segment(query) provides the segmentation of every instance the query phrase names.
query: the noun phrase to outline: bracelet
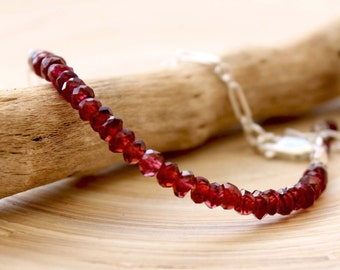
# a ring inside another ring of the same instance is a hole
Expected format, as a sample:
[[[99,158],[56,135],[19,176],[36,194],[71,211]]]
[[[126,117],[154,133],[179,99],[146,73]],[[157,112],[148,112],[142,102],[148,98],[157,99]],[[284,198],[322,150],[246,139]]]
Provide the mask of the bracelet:
[[[217,58],[205,54],[183,53],[176,60],[181,61],[191,61],[214,66],[214,70],[221,80],[226,84],[233,110],[243,129],[247,139],[254,148],[268,158],[278,157],[299,158],[311,158],[309,166],[295,185],[277,190],[270,189],[265,191],[256,190],[252,192],[244,189],[240,189],[230,183],[221,184],[211,183],[204,177],[196,176],[190,171],[185,170],[180,171],[176,163],[166,161],[161,153],[151,149],[147,149],[143,140],[136,139],[133,131],[123,126],[123,120],[115,115],[96,98],[93,89],[86,85],[66,63],[64,59],[50,52],[42,50],[36,50],[29,55],[29,64],[35,74],[51,82],[60,95],[78,111],[81,119],[89,122],[93,130],[99,133],[100,138],[108,143],[110,151],[123,154],[124,161],[129,164],[138,164],[139,169],[144,176],[155,176],[162,187],[171,188],[176,196],[182,198],[189,192],[194,203],[205,203],[210,209],[220,206],[225,209],[234,209],[242,215],[252,214],[260,220],[267,214],[272,215],[276,214],[287,215],[293,211],[310,207],[326,188],[327,182],[327,155],[329,151],[331,142],[340,137],[335,123],[329,121],[316,126],[313,132],[305,133],[293,130],[288,130],[286,136],[278,136],[266,131],[253,121],[250,108],[240,85],[234,80],[228,67]]]

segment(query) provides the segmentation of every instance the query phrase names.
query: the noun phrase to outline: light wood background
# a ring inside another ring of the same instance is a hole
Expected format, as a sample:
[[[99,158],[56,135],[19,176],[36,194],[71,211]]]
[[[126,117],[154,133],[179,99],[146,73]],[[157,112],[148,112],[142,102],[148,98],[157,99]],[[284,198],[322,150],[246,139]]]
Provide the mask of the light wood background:
[[[171,191],[160,188],[154,179],[143,178],[135,168],[117,164],[105,172],[80,179],[68,179],[0,200],[0,269],[243,269],[337,269],[340,265],[340,210],[338,195],[340,191],[339,154],[334,153],[329,164],[330,179],[328,189],[312,208],[288,217],[269,217],[260,222],[251,216],[241,216],[236,213],[219,209],[210,210],[201,205],[195,205],[187,198],[182,200],[174,197]],[[31,48],[45,48],[66,56],[85,80],[130,73],[146,72],[159,69],[158,63],[179,48],[199,50],[220,53],[239,48],[287,43],[340,16],[340,1],[232,1],[144,1],[10,1],[0,1],[0,38],[1,44],[0,89],[19,87],[41,83],[27,73],[27,51]],[[171,159],[179,163],[182,169],[189,169],[214,181],[223,182],[230,181],[248,189],[280,188],[295,183],[306,166],[304,162],[268,161],[256,155],[238,132],[210,142],[189,152],[175,155]],[[267,127],[279,131],[288,126],[306,130],[317,120],[328,118],[340,120],[340,111],[336,105],[286,124]]]

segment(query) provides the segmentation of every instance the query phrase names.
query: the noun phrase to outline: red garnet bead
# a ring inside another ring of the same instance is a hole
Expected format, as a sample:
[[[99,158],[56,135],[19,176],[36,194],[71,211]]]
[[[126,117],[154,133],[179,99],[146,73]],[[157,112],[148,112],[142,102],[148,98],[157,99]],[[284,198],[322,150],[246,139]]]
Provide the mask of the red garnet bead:
[[[40,74],[41,72],[41,77],[48,81],[50,81],[48,77],[48,70],[51,65],[56,64],[61,64],[66,65],[66,63],[64,59],[60,57],[52,55],[48,55],[50,56],[46,56],[41,62],[41,67]]]
[[[71,102],[73,90],[78,87],[85,84],[80,78],[76,77],[70,79],[64,83],[61,89],[61,94],[64,99],[69,102]]]
[[[191,193],[191,199],[196,203],[201,203],[205,202],[208,198],[209,195],[210,185],[209,181],[206,178],[199,176],[197,177],[196,178],[196,183],[194,187],[192,188]]]
[[[256,190],[253,193],[253,194],[255,201],[255,207],[253,213],[254,216],[260,220],[267,214],[267,207],[269,200],[269,198],[260,191]]]
[[[248,215],[252,213],[255,207],[255,199],[252,193],[246,190],[243,189],[239,192],[241,192],[241,197],[240,204],[236,207],[235,208],[236,211],[243,215]]]
[[[90,122],[91,126],[93,129],[93,130],[98,132],[102,126],[108,119],[110,117],[114,115],[109,107],[103,107],[103,106],[99,108],[98,112],[91,117]]]
[[[288,215],[295,209],[295,205],[296,205],[294,196],[289,192],[287,192],[288,190],[287,188],[283,188],[278,190],[279,195],[278,202],[278,213],[282,215]]]
[[[123,144],[134,140],[134,135],[132,139],[131,132],[133,132],[128,130],[124,131],[128,133],[124,134],[124,133],[119,134],[118,133],[122,131],[123,127],[123,120],[118,117],[114,116],[110,116],[102,125],[99,129],[99,133],[101,138],[106,141],[114,140],[113,144],[116,144],[116,146],[113,146],[119,149],[123,149],[124,145],[120,146],[121,141],[121,139]],[[118,134],[117,139],[113,138]],[[129,140],[125,141],[125,136]]]
[[[308,176],[306,175],[317,177],[320,185],[321,192],[325,190],[327,183],[327,172],[324,168],[318,164],[312,163],[309,167],[304,173],[304,176]]]
[[[265,191],[264,190],[263,195],[265,195],[268,199],[267,208],[267,212],[269,215],[273,215],[277,213],[278,211],[278,203],[279,193],[276,191],[272,189],[270,189]]]
[[[112,136],[110,140],[109,141],[109,147],[110,151],[117,153],[122,153],[126,145],[133,142],[135,140],[135,136],[134,132],[129,129],[125,128],[123,128],[123,129],[115,134],[115,136]]]
[[[123,152],[123,157],[126,163],[131,164],[137,164],[144,154],[146,150],[146,148],[145,144],[142,140],[138,139],[131,143],[128,144],[124,147]]]
[[[79,109],[79,103],[86,98],[94,98],[95,96],[93,89],[88,86],[84,85],[80,85],[73,90],[71,97],[71,104],[74,109]]]
[[[78,77],[77,74],[72,71],[68,70],[65,70],[58,76],[55,83],[55,87],[59,93],[60,95],[63,86],[65,82],[72,78],[76,78]]]
[[[300,195],[297,199],[296,197],[296,208],[300,208],[305,209],[313,205],[315,199],[314,190],[311,186],[307,184],[303,184],[299,181],[294,187],[295,187],[300,191]]]
[[[73,69],[72,68],[66,65],[62,64],[52,64],[48,69],[48,70],[47,74],[48,78],[56,89],[57,89],[56,79],[65,71],[71,71],[72,73]]]
[[[51,52],[40,50],[36,50],[38,51],[33,51],[30,55],[29,59],[29,63],[31,67],[35,74],[41,77],[41,63],[44,58],[53,54],[49,53]]]
[[[230,183],[226,183],[221,186],[223,195],[221,199],[221,207],[225,209],[233,209],[239,205],[240,204],[241,196],[240,190],[234,185]]]
[[[209,189],[206,201],[205,202],[206,205],[210,208],[214,208],[220,206],[221,202],[221,198],[223,197],[223,189],[221,185],[217,183],[211,183]]]
[[[85,98],[79,105],[79,114],[81,119],[85,121],[88,121],[99,109],[102,105],[100,101],[96,99],[92,98]]]
[[[196,179],[194,175],[191,171],[183,170],[175,181],[173,185],[173,189],[174,193],[177,197],[182,198],[192,189],[195,184],[195,181]]]
[[[144,154],[139,162],[139,169],[144,176],[148,176],[148,177],[156,175],[156,174],[159,170],[164,162],[164,158],[162,154],[159,152],[155,151],[151,149],[148,149]]]
[[[304,173],[305,176],[307,174],[313,172],[320,174],[322,176],[326,176],[327,174],[327,173],[323,165],[319,163],[311,163]]]
[[[299,210],[301,207],[301,203],[298,203],[298,200],[303,196],[302,191],[302,190],[297,188],[297,187],[294,186],[294,187],[289,188],[287,191],[290,195],[294,201],[294,206],[293,210]]]
[[[319,176],[315,174],[307,174],[302,177],[299,182],[302,184],[308,185],[312,187],[314,191],[314,198],[315,200],[318,199],[322,192],[325,188],[325,185],[323,179]]]
[[[163,187],[172,187],[174,183],[179,177],[180,175],[179,170],[177,164],[170,162],[167,162],[163,163],[159,170],[157,174],[157,179],[159,184]]]

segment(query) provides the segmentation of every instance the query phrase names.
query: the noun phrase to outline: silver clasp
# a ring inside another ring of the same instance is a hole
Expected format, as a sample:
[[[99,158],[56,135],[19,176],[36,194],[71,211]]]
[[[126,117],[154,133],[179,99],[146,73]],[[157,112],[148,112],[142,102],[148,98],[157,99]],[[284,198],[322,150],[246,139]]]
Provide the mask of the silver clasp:
[[[258,151],[268,158],[273,158],[277,157],[281,158],[300,159],[310,159],[318,146],[317,144],[306,139],[302,137],[292,136],[286,135],[284,136],[274,136],[271,140],[265,139],[263,140],[260,136],[258,139],[258,143],[256,147]]]
[[[263,154],[268,158],[272,158],[276,157],[296,159],[310,159],[313,161],[320,161],[326,164],[327,160],[327,151],[326,147],[324,143],[326,139],[340,140],[340,132],[328,129],[318,131],[314,132],[307,132],[305,133],[297,130],[291,129],[286,129],[284,136],[278,136],[273,134],[271,138],[260,136],[258,138],[256,148]]]

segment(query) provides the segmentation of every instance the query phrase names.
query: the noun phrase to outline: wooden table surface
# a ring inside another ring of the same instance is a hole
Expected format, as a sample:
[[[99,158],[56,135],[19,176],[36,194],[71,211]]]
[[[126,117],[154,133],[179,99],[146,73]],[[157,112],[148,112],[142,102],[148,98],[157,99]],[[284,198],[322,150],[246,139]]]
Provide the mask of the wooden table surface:
[[[136,168],[118,164],[100,174],[79,179],[67,179],[0,200],[0,269],[338,269],[340,265],[340,207],[338,201],[340,190],[339,154],[333,153],[329,165],[330,179],[328,189],[312,208],[286,217],[267,217],[260,221],[251,216],[241,216],[233,211],[211,210],[201,205],[194,205],[189,198],[179,199],[173,196],[172,191],[160,188],[154,178],[149,179],[142,177]],[[174,50],[181,48],[221,53],[231,49],[286,43],[340,16],[340,1],[332,1],[187,1],[24,1],[0,1],[0,40],[1,44],[0,89],[21,87],[41,83],[27,73],[27,52],[32,48],[44,48],[67,56],[84,79],[95,79],[116,75],[157,70],[160,61],[169,57]],[[268,161],[254,153],[242,136],[238,133],[209,142],[197,149],[171,157],[182,167],[219,182],[231,182],[248,189],[280,188],[295,183],[307,165],[303,162],[279,160]],[[335,108],[305,116],[298,121],[267,127],[279,131],[288,126],[306,130],[317,120],[332,118],[340,121],[340,109]]]

